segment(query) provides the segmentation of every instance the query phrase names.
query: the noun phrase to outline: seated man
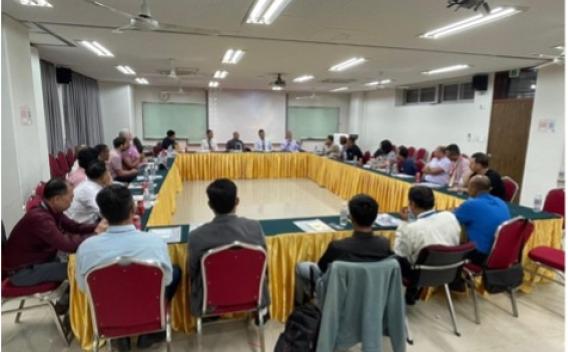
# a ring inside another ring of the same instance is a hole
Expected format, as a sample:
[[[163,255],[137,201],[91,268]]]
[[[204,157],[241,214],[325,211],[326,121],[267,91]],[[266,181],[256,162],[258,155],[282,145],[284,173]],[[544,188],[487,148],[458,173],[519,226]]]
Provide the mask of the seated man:
[[[240,140],[240,136],[238,132],[234,131],[236,132],[233,132],[233,138],[226,143],[226,151],[237,150],[244,151],[244,143]]]
[[[469,257],[472,262],[479,265],[483,265],[489,254],[492,248],[497,228],[504,222],[511,218],[509,208],[505,202],[489,193],[491,188],[491,182],[487,176],[477,175],[472,177],[468,185],[468,192],[471,197],[455,210],[455,215],[460,224],[464,227],[469,241],[474,242],[476,249]]]
[[[382,236],[374,236],[372,227],[378,213],[378,203],[368,195],[360,194],[353,197],[348,204],[350,216],[353,227],[353,236],[348,238],[332,241],[329,245],[317,264],[310,262],[302,262],[297,264],[296,269],[295,305],[300,305],[313,295],[310,288],[315,287],[315,282],[326,272],[331,263],[335,261],[360,262],[371,262],[381,260],[391,255],[390,244],[388,239]]]
[[[172,266],[166,243],[160,237],[136,230],[132,222],[135,214],[134,202],[130,191],[124,186],[115,184],[107,187],[100,191],[95,199],[102,215],[108,222],[109,226],[107,231],[97,236],[93,236],[80,245],[76,257],[76,281],[80,290],[86,291],[86,274],[95,267],[109,263],[121,256],[139,260],[151,260],[159,262],[165,272],[165,297],[170,302],[174,295],[180,279],[181,273],[179,267]],[[140,336],[138,340],[138,348],[145,348],[165,338],[165,331],[153,334]],[[128,337],[116,340],[120,351],[126,351],[130,349],[130,341]]]
[[[88,179],[83,182],[73,190],[74,197],[70,207],[65,213],[69,218],[79,223],[88,224],[93,224],[98,222],[100,218],[100,214],[98,206],[96,203],[96,197],[100,190],[112,183],[112,178],[106,167],[104,162],[100,161],[95,161],[90,164],[86,171]]]
[[[77,159],[78,167],[67,175],[67,180],[75,187],[87,179],[85,171],[90,164],[98,159],[98,152],[93,148],[84,147],[86,148],[81,149],[77,155]]]
[[[432,189],[424,186],[415,186],[410,189],[408,196],[409,203],[408,208],[410,222],[401,224],[397,229],[394,246],[394,251],[400,264],[403,277],[409,279],[412,277],[412,272],[411,267],[416,261],[421,250],[425,247],[431,245],[436,245],[457,246],[460,241],[461,228],[454,214],[448,211],[436,212],[435,207],[435,198]],[[413,305],[419,292],[417,287],[409,284],[406,293],[406,304]]]
[[[173,150],[175,147],[176,139],[176,135],[175,131],[171,130],[167,130],[167,135],[163,140],[161,144],[161,148],[162,150],[166,150],[171,146]]]
[[[482,153],[476,153],[471,156],[471,161],[469,165],[473,174],[470,176],[472,177],[476,175],[483,175],[489,178],[491,186],[490,194],[503,200],[505,200],[506,195],[505,192],[505,187],[500,174],[497,172],[489,168],[489,158],[486,154]]]
[[[424,180],[427,182],[437,184],[443,186],[448,185],[449,181],[449,174],[451,166],[451,162],[446,156],[446,152],[445,147],[439,145],[434,152],[434,156],[426,166],[423,170],[424,176],[425,174]]]
[[[281,151],[290,152],[296,152],[301,150],[300,146],[297,141],[293,139],[292,132],[288,130],[289,131],[286,131],[285,139],[282,144],[281,149]]]
[[[414,160],[408,157],[408,150],[405,146],[400,146],[398,152],[398,157],[397,159],[400,164],[400,172],[407,175],[410,175],[415,176],[418,171],[418,170],[414,161]]]
[[[266,139],[265,135],[265,131],[261,128],[258,132],[259,138],[260,139],[255,142],[255,151],[259,151],[268,152],[272,151],[272,145],[270,140]]]
[[[206,138],[202,140],[201,145],[201,150],[204,151],[209,151],[213,152],[214,151],[218,151],[218,147],[217,142],[213,139],[214,135],[212,130],[208,129],[206,132]]]
[[[455,144],[450,144],[446,150],[447,156],[451,162],[451,167],[449,175],[450,176],[449,185],[451,187],[464,187],[471,174],[470,165],[470,161],[466,157],[462,156],[459,147]]]
[[[346,156],[345,160],[350,161],[356,160],[361,161],[363,157],[363,154],[361,150],[356,144],[357,136],[351,134],[347,140],[345,152]]]
[[[110,151],[109,147],[105,144],[99,144],[94,147],[94,149],[97,153],[98,157],[98,161],[103,161],[107,166],[110,159]]]
[[[333,143],[334,139],[332,135],[328,135],[324,143],[324,156],[325,156],[332,159],[340,159],[341,157],[341,151],[340,147],[336,144]]]
[[[138,168],[143,161],[143,155],[139,151],[137,147],[133,141],[134,139],[132,133],[128,129],[124,129],[120,131],[118,136],[126,139],[129,145],[128,149],[122,152],[121,156],[126,169],[133,169]]]
[[[375,152],[373,155],[374,158],[382,157],[386,158],[386,160],[395,162],[396,158],[396,151],[390,140],[385,140],[381,141],[380,146]]]
[[[57,252],[74,253],[82,242],[92,234],[104,231],[106,227],[106,221],[98,224],[80,224],[68,218],[63,212],[68,209],[73,199],[73,188],[69,182],[57,178],[51,180],[45,185],[43,201],[39,206],[28,211],[20,221],[14,227],[3,249],[3,269],[7,272],[10,282],[15,286],[32,286],[46,282],[59,282],[67,279],[67,263],[58,261]],[[66,313],[68,306],[68,296],[64,295],[56,304],[56,310],[60,315]]]
[[[236,186],[230,179],[217,179],[206,188],[209,201],[208,205],[213,211],[215,215],[214,219],[191,232],[188,243],[189,251],[189,276],[191,280],[191,311],[194,316],[202,316],[203,292],[201,271],[201,258],[208,250],[237,241],[266,248],[264,233],[258,221],[236,216],[236,209],[239,203]],[[263,289],[263,307],[267,306],[270,300],[266,279]]]
[[[109,163],[110,167],[110,173],[114,180],[121,182],[129,182],[133,181],[136,177],[138,173],[138,169],[125,169],[123,162],[122,155],[124,151],[128,150],[129,146],[129,142],[123,137],[118,137],[113,140],[114,149],[110,153],[110,159]]]

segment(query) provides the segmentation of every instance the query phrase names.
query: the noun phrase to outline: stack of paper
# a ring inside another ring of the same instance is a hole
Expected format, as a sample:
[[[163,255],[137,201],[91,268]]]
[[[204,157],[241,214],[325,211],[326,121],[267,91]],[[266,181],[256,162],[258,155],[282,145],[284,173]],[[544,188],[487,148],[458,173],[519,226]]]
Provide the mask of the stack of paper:
[[[296,221],[294,223],[295,225],[305,232],[311,233],[322,232],[334,232],[334,230],[329,226],[319,219],[314,219],[316,220]]]
[[[179,227],[156,228],[149,229],[148,233],[159,236],[161,238],[167,243],[179,243],[181,240],[181,227],[177,226]]]
[[[378,215],[375,221],[376,224],[382,227],[397,227],[401,224],[402,220],[396,218],[389,214],[385,213]]]

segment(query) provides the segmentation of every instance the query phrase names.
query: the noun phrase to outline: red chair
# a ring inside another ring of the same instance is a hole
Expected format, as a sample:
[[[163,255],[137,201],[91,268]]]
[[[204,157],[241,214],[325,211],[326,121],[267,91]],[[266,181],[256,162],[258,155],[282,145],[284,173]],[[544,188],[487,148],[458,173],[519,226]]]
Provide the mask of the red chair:
[[[543,211],[560,215],[564,220],[565,216],[565,193],[563,188],[557,188],[549,191],[544,202]],[[563,228],[565,223],[563,222]]]
[[[416,152],[416,151],[415,147],[411,147],[413,146],[409,147],[408,148],[408,157],[413,158],[415,156]]]
[[[417,167],[418,172],[422,173],[426,165],[424,161],[420,159],[418,159],[415,164],[416,164],[416,169]]]
[[[564,277],[565,269],[565,253],[563,250],[545,246],[539,246],[529,251],[528,257],[536,264],[532,284],[534,284],[538,275],[540,276],[560,284],[564,287],[565,281]],[[562,277],[562,281],[546,277],[538,272],[541,267],[553,270]]]
[[[416,155],[416,160],[425,160],[427,153],[426,149],[422,148],[421,148],[417,150]]]
[[[461,272],[463,265],[467,262],[466,258],[469,253],[475,249],[474,243],[470,242],[465,244],[456,246],[431,245],[421,249],[416,262],[412,268],[413,270],[411,278],[405,278],[404,282],[405,286],[411,285],[415,287],[435,287],[444,286],[448,306],[454,330],[455,335],[460,336],[457,325],[453,304],[448,285],[455,280],[456,276]]]
[[[46,182],[40,181],[40,183],[36,186],[35,193],[36,196],[43,197],[44,190],[45,188]]]
[[[64,177],[70,170],[69,165],[68,167],[67,161],[65,155],[63,152],[59,152],[56,159],[59,169],[63,174]]]
[[[495,238],[492,249],[485,265],[481,266],[471,263],[465,264],[464,271],[474,305],[475,320],[478,325],[480,321],[476,294],[475,291],[475,279],[479,277],[483,276],[483,285],[486,290],[491,291],[485,278],[487,274],[499,270],[503,273],[513,275],[521,264],[523,249],[526,243],[532,234],[534,229],[534,225],[530,220],[520,217],[518,217],[507,221],[500,225],[496,232]],[[507,291],[511,300],[514,317],[518,317],[518,312],[514,290],[522,283],[522,268],[520,268],[521,281],[514,284],[505,281],[503,285],[509,285],[502,291]]]
[[[90,269],[86,276],[87,291],[94,331],[94,341],[93,346],[94,352],[98,351],[100,338],[112,339],[156,332],[166,330],[167,350],[170,352],[171,332],[169,308],[165,299],[165,285],[164,271],[158,262],[148,261],[140,261],[125,257],[119,257],[112,262]]]
[[[154,157],[158,156],[158,155],[161,151],[162,150],[162,146],[161,142],[158,142],[152,149],[152,150]]]
[[[69,148],[66,155],[66,161],[69,168],[70,169],[72,169],[73,165],[75,161],[75,157],[74,152],[72,148]]]
[[[519,188],[519,187],[518,183],[511,178],[507,176],[503,176],[502,179],[504,185],[505,191],[505,201],[510,202],[514,200],[518,192]]]
[[[366,151],[363,156],[362,161],[363,165],[367,163],[371,158],[371,154],[370,151]]]
[[[26,202],[25,207],[25,211],[27,212],[34,208],[38,207],[41,203],[43,198],[42,196],[34,195],[32,195]]]
[[[50,173],[52,178],[56,177],[60,177],[64,176],[64,175],[60,169],[56,158],[51,154],[49,154],[49,159]]]
[[[203,285],[203,302],[201,316],[197,318],[197,331],[200,336],[202,332],[202,318],[240,312],[256,312],[259,322],[261,351],[265,351],[263,319],[262,311],[263,289],[267,266],[267,253],[262,247],[237,242],[233,243],[209,250],[201,259],[201,269]]]
[[[11,301],[20,301],[17,308],[2,310],[1,315],[16,313],[15,323],[19,323],[23,311],[33,310],[40,308],[48,307],[51,315],[61,336],[68,346],[74,335],[70,330],[66,331],[63,322],[59,317],[56,311],[54,302],[61,297],[66,290],[68,285],[68,281],[58,282],[49,282],[36,285],[23,287],[15,286],[10,282],[7,274],[2,269],[2,289],[1,287],[2,306]],[[3,221],[2,223],[2,257],[4,257],[5,245],[7,238]],[[26,301],[31,300],[40,301],[34,305],[25,306]]]

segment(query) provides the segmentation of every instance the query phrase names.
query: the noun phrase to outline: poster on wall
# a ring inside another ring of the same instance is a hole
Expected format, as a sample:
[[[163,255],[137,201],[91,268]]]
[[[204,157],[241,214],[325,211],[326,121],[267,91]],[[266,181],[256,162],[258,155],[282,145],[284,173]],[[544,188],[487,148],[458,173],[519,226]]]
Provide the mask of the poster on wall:
[[[20,116],[21,124],[27,126],[31,125],[32,124],[32,120],[31,111],[29,106],[21,106],[20,109]]]
[[[540,119],[538,125],[538,131],[542,133],[554,133],[555,131],[555,120],[549,119]]]

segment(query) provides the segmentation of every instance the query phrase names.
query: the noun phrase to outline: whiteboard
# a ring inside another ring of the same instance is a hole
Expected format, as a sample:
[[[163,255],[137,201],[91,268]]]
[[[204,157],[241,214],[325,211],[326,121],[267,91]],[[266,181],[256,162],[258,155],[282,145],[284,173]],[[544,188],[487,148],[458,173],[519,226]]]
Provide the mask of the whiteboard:
[[[142,102],[143,131],[143,139],[161,139],[165,135],[167,130],[175,130],[177,138],[183,139],[187,139],[191,142],[199,142],[205,134],[207,121],[206,107],[204,104],[184,103],[162,103]]]
[[[268,139],[275,143],[279,143],[285,138],[286,114],[286,93],[267,91],[211,90],[208,97],[209,109],[209,128],[215,132],[215,139],[221,144],[231,139],[233,131],[239,131],[242,142],[251,143],[258,139],[258,129],[264,129]]]
[[[292,131],[296,139],[324,139],[328,136],[338,132],[339,128],[339,107],[288,107],[288,129]]]

